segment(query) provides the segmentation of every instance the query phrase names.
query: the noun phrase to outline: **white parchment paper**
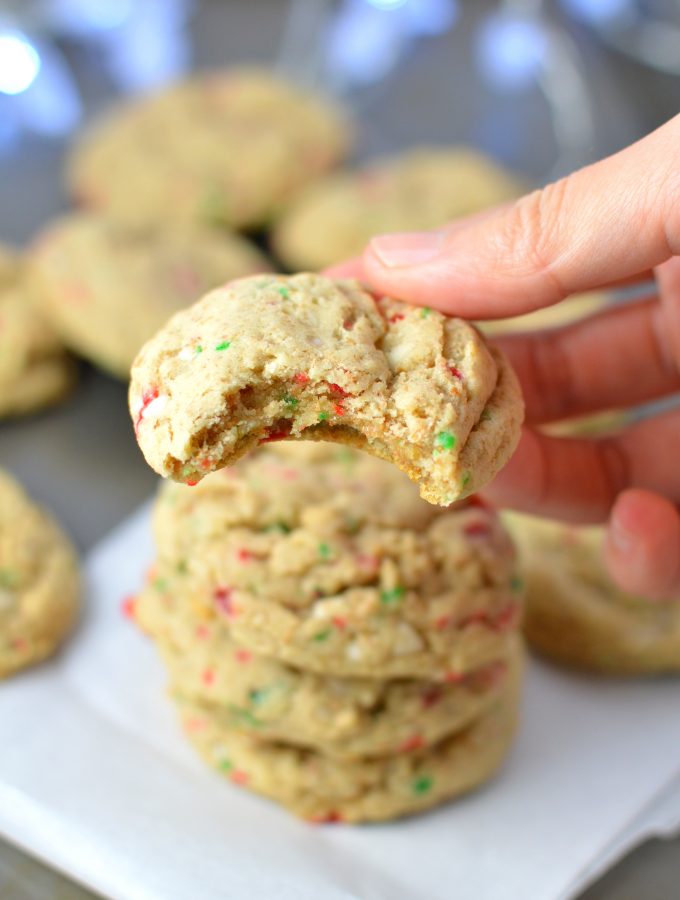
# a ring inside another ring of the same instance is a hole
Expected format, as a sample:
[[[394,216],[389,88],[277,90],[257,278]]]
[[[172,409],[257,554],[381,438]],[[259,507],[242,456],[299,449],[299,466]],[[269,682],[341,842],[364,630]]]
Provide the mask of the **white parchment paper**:
[[[529,668],[522,729],[516,747],[501,776],[484,790],[434,813],[394,824],[368,827],[312,826],[299,822],[272,804],[237,788],[203,767],[183,741],[164,693],[163,673],[151,645],[120,612],[121,598],[136,589],[152,556],[147,507],[118,528],[87,560],[88,614],[77,638],[59,660],[0,686],[0,833],[115,900],[212,900],[216,898],[298,900],[468,900],[554,900],[573,896],[632,846],[652,834],[670,834],[680,826],[680,685],[675,681],[613,683],[568,675],[534,662]]]

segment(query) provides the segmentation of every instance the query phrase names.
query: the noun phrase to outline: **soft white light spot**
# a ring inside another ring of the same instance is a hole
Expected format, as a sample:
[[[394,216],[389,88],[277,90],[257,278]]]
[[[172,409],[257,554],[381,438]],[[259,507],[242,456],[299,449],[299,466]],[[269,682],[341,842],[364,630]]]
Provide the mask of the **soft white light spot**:
[[[0,36],[0,92],[10,95],[14,95],[22,93],[34,82],[41,68],[40,58],[36,50],[28,40],[19,32],[2,32]]]
[[[476,56],[481,70],[487,81],[498,90],[508,92],[523,90],[532,85],[543,67],[546,57],[548,40],[545,31],[539,22],[529,17],[510,14],[499,14],[490,17],[482,26],[477,37]]]
[[[178,358],[183,361],[189,361],[194,358],[195,352],[193,347],[188,346],[183,348],[178,354]]]

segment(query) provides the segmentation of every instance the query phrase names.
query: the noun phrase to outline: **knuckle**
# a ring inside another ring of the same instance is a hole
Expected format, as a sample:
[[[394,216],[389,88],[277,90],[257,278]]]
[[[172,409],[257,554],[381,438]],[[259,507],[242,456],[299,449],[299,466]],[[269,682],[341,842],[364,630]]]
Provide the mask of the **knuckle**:
[[[571,175],[563,179],[531,193],[517,201],[511,209],[503,237],[519,270],[517,274],[537,276],[544,281],[549,289],[561,299],[566,295],[555,270],[555,264],[561,256],[563,224],[571,188]]]

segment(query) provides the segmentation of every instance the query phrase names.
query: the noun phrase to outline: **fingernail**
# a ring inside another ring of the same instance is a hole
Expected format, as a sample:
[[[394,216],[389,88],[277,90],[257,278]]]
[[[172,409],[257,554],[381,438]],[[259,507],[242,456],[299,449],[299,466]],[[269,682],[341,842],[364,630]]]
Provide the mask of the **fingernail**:
[[[422,264],[438,256],[444,244],[445,236],[444,232],[419,232],[379,235],[371,240],[370,247],[374,254],[385,267],[392,268],[406,267]]]

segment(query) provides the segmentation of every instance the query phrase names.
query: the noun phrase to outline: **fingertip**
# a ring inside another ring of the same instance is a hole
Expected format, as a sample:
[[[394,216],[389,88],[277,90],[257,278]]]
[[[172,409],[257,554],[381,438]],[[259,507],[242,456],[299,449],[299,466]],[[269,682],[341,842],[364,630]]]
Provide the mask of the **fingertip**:
[[[612,508],[604,546],[605,563],[614,582],[624,591],[642,596],[651,600],[663,600],[680,595],[680,515],[671,502],[652,492],[639,489],[630,489],[621,493]]]

